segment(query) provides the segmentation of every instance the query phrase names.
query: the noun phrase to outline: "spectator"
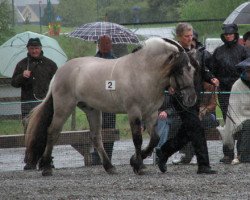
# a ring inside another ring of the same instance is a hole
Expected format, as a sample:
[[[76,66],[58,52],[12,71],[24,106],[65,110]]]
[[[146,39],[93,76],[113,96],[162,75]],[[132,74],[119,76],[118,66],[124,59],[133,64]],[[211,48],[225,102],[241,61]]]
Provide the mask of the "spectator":
[[[22,120],[24,126],[25,124],[25,118],[34,107],[39,104],[41,100],[45,97],[48,90],[49,84],[57,69],[57,65],[51,60],[44,56],[43,57],[42,45],[39,38],[30,38],[26,46],[28,51],[27,57],[21,60],[17,65],[13,74],[11,84],[12,86],[17,88],[21,87],[21,102],[22,100],[21,108]]]
[[[250,49],[250,31],[246,32],[243,36],[243,40],[244,46]]]
[[[229,94],[222,93],[224,92],[230,92],[233,84],[238,79],[240,75],[237,70],[235,66],[237,64],[250,56],[250,55],[246,48],[238,43],[239,36],[238,32],[238,28],[236,24],[227,24],[222,26],[223,33],[221,35],[221,40],[225,43],[221,46],[216,48],[212,56],[211,64],[214,75],[218,78],[220,82],[220,86],[219,91],[222,91],[218,94],[218,98],[223,117],[224,121],[226,120],[226,116],[228,107],[229,99]],[[227,147],[223,146],[223,150],[224,156],[220,161],[224,163],[231,163],[234,156],[234,152],[228,149]]]
[[[237,65],[242,73],[239,79],[233,84],[230,95],[229,102],[228,114],[226,119],[226,123],[223,129],[220,130],[223,139],[225,140],[229,139],[232,140],[232,147],[234,147],[233,137],[237,139],[237,156],[232,162],[232,164],[237,164],[240,162],[250,162],[250,111],[249,113],[250,107],[250,100],[249,102],[250,96],[250,58],[248,58]],[[231,150],[234,151],[234,149]]]
[[[163,103],[158,112],[157,127],[157,131],[160,137],[159,143],[158,144],[155,149],[157,151],[155,152],[160,151],[161,146],[167,141],[169,133],[170,127],[174,113],[174,109],[172,106],[172,101],[171,103],[172,98],[169,94],[165,94],[165,98]],[[156,162],[158,162],[158,158],[156,155]]]
[[[207,126],[211,126],[212,124],[209,125],[208,123],[213,123],[214,125],[215,118],[216,96],[217,95],[206,94],[202,94],[202,96],[200,100],[199,117],[202,122],[203,127]],[[193,31],[193,35],[191,47],[197,50],[197,55],[199,62],[201,65],[201,67],[205,69],[209,67],[210,63],[211,55],[208,51],[205,50],[205,48],[199,40],[198,37],[198,33],[195,31]],[[180,155],[177,159],[173,159],[173,164],[189,164],[192,160],[196,161],[193,159],[195,155],[194,149],[191,142],[184,146],[184,148],[179,151]],[[215,91],[216,88],[212,85],[207,82],[204,82],[202,90],[211,92]],[[212,119],[213,115],[215,117]]]
[[[102,35],[104,36],[101,36],[98,42],[98,51],[95,56],[98,57],[108,59],[113,59],[115,58],[112,52],[112,41],[110,37],[106,35]],[[113,113],[108,113],[102,112],[102,129],[115,129],[116,121],[116,115]],[[104,148],[110,160],[112,159],[112,154],[114,143],[115,142],[106,142],[102,145],[104,145]],[[92,154],[92,165],[101,165],[100,157],[99,156],[97,151],[95,149],[94,152]]]
[[[201,124],[199,117],[199,99],[201,88],[201,78],[217,86],[219,84],[217,79],[213,77],[209,70],[204,67],[199,67],[197,64],[195,75],[194,74],[195,87],[198,99],[196,103],[193,107],[188,108],[180,104],[176,95],[174,95],[173,102],[175,109],[179,114],[182,121],[181,127],[179,129],[176,135],[165,143],[163,145],[157,153],[157,155],[159,158],[158,167],[163,173],[167,170],[166,165],[168,158],[173,154],[181,149],[191,140],[197,157],[198,167],[197,174],[215,174],[217,171],[212,170],[209,163],[208,151],[205,136],[204,130]],[[191,51],[191,47],[193,35],[193,28],[190,24],[186,23],[179,23],[176,28],[176,34],[178,41],[187,52]],[[171,87],[169,90],[173,90]]]

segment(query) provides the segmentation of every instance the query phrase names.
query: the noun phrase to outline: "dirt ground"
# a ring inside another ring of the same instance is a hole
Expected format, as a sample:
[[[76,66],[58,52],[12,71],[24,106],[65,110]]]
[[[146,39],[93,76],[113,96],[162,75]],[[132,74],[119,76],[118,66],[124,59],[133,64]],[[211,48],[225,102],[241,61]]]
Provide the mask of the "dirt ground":
[[[29,199],[56,199],[60,200],[93,199],[176,199],[230,199],[250,199],[250,193],[249,189],[250,181],[250,164],[241,164],[236,166],[219,164],[212,166],[218,171],[218,175],[196,175],[196,165],[177,166],[170,164],[168,167],[168,173],[162,174],[155,165],[147,165],[147,170],[145,175],[135,175],[129,165],[125,165],[117,166],[118,175],[108,175],[101,166],[73,168],[63,168],[54,170],[53,176],[49,177],[42,177],[40,171],[9,171],[0,173],[0,183],[1,181],[0,196],[0,200]]]
[[[222,155],[221,142],[208,142],[210,159],[212,168],[218,171],[218,175],[196,175],[197,165],[192,164],[186,165],[172,165],[170,159],[168,163],[168,172],[162,175],[157,166],[153,165],[153,155],[144,161],[147,167],[145,175],[135,175],[129,164],[129,158],[134,152],[132,141],[120,141],[115,143],[112,161],[117,168],[118,174],[114,175],[107,174],[101,166],[87,167],[84,166],[84,158],[70,146],[56,146],[53,152],[55,168],[52,177],[42,177],[41,171],[23,171],[23,162],[24,148],[10,149],[0,149],[0,200],[28,200],[33,199],[40,200],[55,200],[102,199],[144,199],[172,199],[176,200],[181,199],[202,199],[221,200],[236,199],[245,200],[250,199],[250,164],[228,165],[220,164],[219,161]]]

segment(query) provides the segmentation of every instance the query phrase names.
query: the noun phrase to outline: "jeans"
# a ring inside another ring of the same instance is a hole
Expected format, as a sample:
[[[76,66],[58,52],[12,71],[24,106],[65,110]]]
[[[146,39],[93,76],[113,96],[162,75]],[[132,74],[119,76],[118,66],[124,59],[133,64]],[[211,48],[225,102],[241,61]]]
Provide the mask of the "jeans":
[[[167,141],[169,133],[170,125],[172,121],[172,120],[168,118],[166,119],[158,119],[157,126],[157,132],[160,138],[158,145],[157,144],[156,148],[159,148]]]

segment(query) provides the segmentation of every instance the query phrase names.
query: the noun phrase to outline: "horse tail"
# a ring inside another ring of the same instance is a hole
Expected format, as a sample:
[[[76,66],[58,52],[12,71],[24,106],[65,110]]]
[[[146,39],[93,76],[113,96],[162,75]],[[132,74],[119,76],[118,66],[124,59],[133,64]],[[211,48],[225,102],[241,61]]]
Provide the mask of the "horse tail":
[[[25,144],[26,148],[25,159],[24,158],[25,163],[31,163],[36,164],[38,161],[42,156],[45,150],[47,141],[48,129],[52,121],[53,116],[54,112],[53,103],[53,99],[52,95],[51,86],[53,84],[50,84],[50,87],[48,92],[44,101],[33,109],[28,117],[27,122],[27,127],[25,135]]]

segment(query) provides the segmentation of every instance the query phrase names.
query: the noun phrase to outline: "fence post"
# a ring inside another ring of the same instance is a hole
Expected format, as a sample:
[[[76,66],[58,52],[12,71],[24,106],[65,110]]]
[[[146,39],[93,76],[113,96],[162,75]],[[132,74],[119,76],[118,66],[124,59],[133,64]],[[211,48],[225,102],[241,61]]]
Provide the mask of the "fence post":
[[[74,109],[71,116],[71,129],[72,131],[76,130],[76,109]]]

